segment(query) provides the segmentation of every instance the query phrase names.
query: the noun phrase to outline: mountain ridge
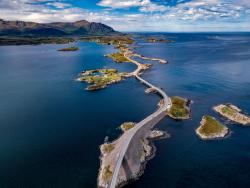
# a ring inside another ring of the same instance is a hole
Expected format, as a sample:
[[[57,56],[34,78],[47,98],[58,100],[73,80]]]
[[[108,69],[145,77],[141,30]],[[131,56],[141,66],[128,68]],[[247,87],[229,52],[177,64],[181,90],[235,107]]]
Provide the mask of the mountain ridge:
[[[120,33],[116,31],[111,27],[101,23],[91,22],[89,22],[85,20],[81,20],[73,22],[63,22],[41,23],[33,22],[17,21],[8,21],[1,19],[0,20],[0,36],[36,36],[41,37],[41,36],[45,37],[58,36],[75,36],[98,35],[113,35],[120,34]]]

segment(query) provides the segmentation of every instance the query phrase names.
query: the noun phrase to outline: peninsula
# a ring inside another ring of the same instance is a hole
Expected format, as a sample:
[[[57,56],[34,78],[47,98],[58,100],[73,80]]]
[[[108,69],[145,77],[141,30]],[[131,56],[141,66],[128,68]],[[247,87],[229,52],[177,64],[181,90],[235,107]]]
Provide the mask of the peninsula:
[[[207,140],[214,139],[223,138],[227,135],[229,134],[229,129],[218,121],[213,117],[211,116],[206,115],[202,117],[201,125],[196,129],[196,134],[202,139]]]
[[[230,120],[243,125],[247,125],[250,126],[250,117],[242,113],[242,110],[237,107],[237,106],[230,104],[221,104],[214,107],[213,108],[214,110],[224,117],[228,118]]]

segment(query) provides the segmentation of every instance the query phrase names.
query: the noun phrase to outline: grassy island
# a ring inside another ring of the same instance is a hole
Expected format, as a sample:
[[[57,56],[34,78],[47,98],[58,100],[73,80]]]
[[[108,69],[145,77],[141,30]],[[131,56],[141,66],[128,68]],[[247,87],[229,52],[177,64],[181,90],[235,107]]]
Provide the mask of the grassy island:
[[[64,52],[71,51],[77,51],[81,49],[78,47],[66,47],[68,48],[64,48],[57,50],[60,51]]]
[[[240,112],[242,111],[238,108],[238,107],[231,104],[221,104],[219,105],[214,107],[213,109],[221,115],[229,119],[230,120],[243,125],[250,125],[250,117]]]
[[[124,130],[124,132],[129,130],[133,128],[135,125],[135,123],[133,122],[126,122],[124,123],[120,126],[122,130],[123,132]]]
[[[167,113],[171,118],[176,119],[189,119],[190,117],[190,110],[188,106],[188,100],[185,99],[180,97],[174,96],[175,97],[171,97],[172,107],[170,109]]]
[[[98,69],[96,70],[89,70],[82,73],[80,78],[77,80],[81,81],[86,82],[90,84],[86,89],[91,91],[105,88],[109,85],[113,83],[116,83],[122,81],[124,77],[127,73],[120,73],[115,69]]]
[[[214,118],[210,116],[206,115],[207,116],[203,116],[200,127],[199,126],[196,130],[197,135],[202,139],[211,139],[222,138],[226,136],[229,132],[229,129]]]
[[[121,46],[125,46],[131,44],[133,44],[134,41],[128,36],[92,36],[88,37],[84,37],[80,38],[80,40],[85,41],[91,42],[95,42],[100,44],[113,45],[118,47]]]
[[[125,57],[124,54],[117,52],[119,53],[115,53],[109,54],[106,56],[110,58],[114,60],[113,61],[117,62],[115,63],[129,62],[131,61]]]

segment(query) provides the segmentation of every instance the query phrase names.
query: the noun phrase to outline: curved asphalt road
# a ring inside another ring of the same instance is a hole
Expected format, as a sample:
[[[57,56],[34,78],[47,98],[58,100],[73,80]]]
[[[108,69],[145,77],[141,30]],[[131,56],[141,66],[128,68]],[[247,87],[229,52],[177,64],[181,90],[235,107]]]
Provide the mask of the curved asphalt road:
[[[172,104],[170,99],[165,92],[161,89],[155,86],[143,79],[137,75],[135,75],[136,78],[143,83],[149,87],[153,88],[154,89],[163,97],[164,103],[158,110],[140,122],[136,124],[134,128],[130,130],[130,131],[127,137],[127,142],[125,142],[123,147],[119,154],[118,153],[116,165],[114,170],[109,188],[115,188],[117,183],[117,181],[119,174],[120,169],[127,150],[131,141],[133,137],[136,133],[139,130],[145,125],[151,121],[156,120],[160,117],[161,114],[166,112],[166,110],[170,109],[170,108]]]

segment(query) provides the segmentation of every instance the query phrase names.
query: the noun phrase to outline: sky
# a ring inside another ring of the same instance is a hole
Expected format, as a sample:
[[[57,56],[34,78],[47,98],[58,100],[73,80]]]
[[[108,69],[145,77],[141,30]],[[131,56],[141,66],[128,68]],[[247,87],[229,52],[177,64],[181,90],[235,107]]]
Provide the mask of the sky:
[[[87,20],[93,22],[100,22],[108,25],[119,31],[132,31],[165,32],[221,31],[250,31],[250,0],[118,0],[33,0],[0,0],[0,18],[7,20],[17,20],[30,21],[42,23],[55,22],[59,21],[66,22],[81,20]]]

